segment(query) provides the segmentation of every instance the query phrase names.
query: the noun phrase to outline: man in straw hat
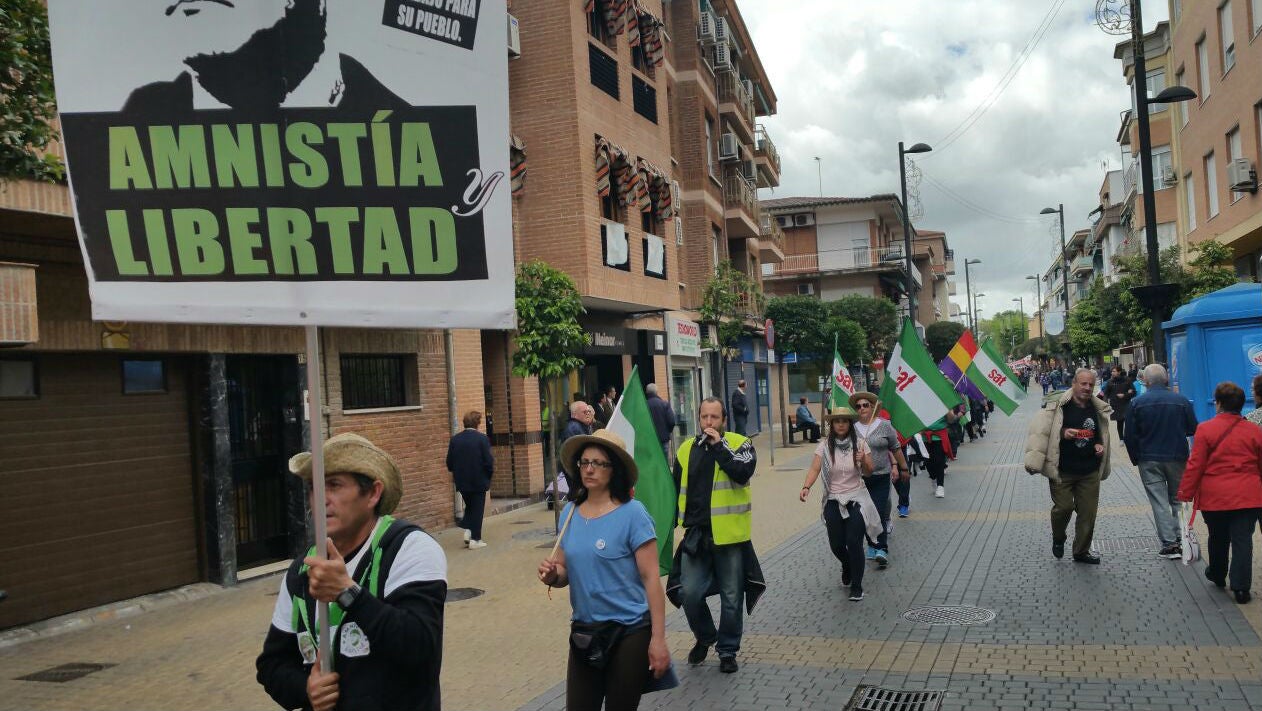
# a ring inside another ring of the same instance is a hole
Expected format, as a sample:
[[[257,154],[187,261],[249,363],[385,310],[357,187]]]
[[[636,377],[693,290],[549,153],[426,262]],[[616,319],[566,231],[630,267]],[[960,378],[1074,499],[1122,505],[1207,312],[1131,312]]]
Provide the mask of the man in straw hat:
[[[263,649],[256,663],[258,680],[273,699],[284,708],[310,708],[317,711],[356,707],[369,702],[382,708],[424,711],[440,709],[439,681],[446,588],[446,558],[440,546],[417,526],[391,517],[402,496],[402,480],[396,464],[388,454],[359,435],[347,433],[330,438],[324,445],[327,559],[316,558],[314,546],[303,560],[294,560],[283,580]],[[315,615],[317,602],[328,602],[334,671],[322,674],[317,658],[319,628]],[[310,483],[312,473],[311,454],[304,451],[289,460],[289,470]]]
[[[756,469],[756,456],[751,440],[740,433],[725,432],[726,416],[721,399],[710,397],[700,403],[698,421],[702,433],[680,445],[672,472],[678,489],[678,521],[685,529],[668,584],[668,596],[678,605],[682,606],[696,641],[687,658],[694,667],[704,661],[712,644],[716,647],[722,673],[732,673],[738,670],[736,659],[743,631],[742,603],[747,596],[751,610],[759,590],[749,588],[756,577],[755,587],[764,587],[751,544],[752,498],[749,483]],[[721,599],[720,621],[717,631],[706,598],[717,591]]]

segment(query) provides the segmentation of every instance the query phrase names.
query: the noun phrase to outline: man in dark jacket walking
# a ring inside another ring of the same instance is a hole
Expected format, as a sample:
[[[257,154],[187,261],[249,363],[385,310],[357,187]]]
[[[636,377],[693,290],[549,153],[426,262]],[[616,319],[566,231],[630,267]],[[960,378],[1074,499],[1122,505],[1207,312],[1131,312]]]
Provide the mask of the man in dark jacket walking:
[[[731,395],[730,400],[730,406],[733,422],[733,431],[742,435],[747,435],[746,426],[749,410],[746,393],[745,394],[746,381],[742,379],[738,381],[738,385]]]
[[[485,509],[486,497],[493,474],[494,461],[488,437],[478,430],[482,420],[482,414],[474,409],[462,416],[465,429],[451,438],[446,459],[446,468],[452,473],[455,486],[464,501],[464,516],[456,523],[463,529],[466,546],[471,549],[483,548],[487,545],[482,538],[482,525]]]
[[[671,405],[660,397],[655,383],[649,383],[646,387],[646,398],[648,409],[656,431],[658,440],[661,444],[669,462],[671,461],[670,442],[671,435],[676,425],[676,418]]]
[[[1120,366],[1113,366],[1112,371],[1112,376],[1104,388],[1103,394],[1112,409],[1111,419],[1115,420],[1119,439],[1125,440],[1125,419],[1130,403],[1134,398],[1136,393],[1133,383],[1133,379],[1127,376]]]
[[[263,648],[256,662],[257,679],[274,701],[285,709],[383,708],[410,711],[436,711],[441,708],[439,685],[442,655],[447,566],[442,548],[419,527],[391,516],[402,496],[402,478],[392,457],[359,435],[343,433],[324,443],[325,493],[328,533],[326,558],[316,558],[314,546],[305,559],[295,559],[282,580]],[[316,621],[317,602],[329,603],[331,672],[323,672],[317,658],[319,626]],[[311,454],[306,451],[289,459],[289,470],[310,483],[312,475]]]
[[[1184,396],[1169,390],[1167,370],[1159,364],[1150,364],[1144,368],[1144,379],[1148,389],[1131,403],[1126,418],[1124,443],[1131,461],[1138,466],[1141,479],[1153,510],[1155,526],[1162,545],[1159,555],[1172,560],[1181,558],[1181,539],[1178,522],[1178,502],[1176,497],[1189,454],[1188,438],[1196,432],[1197,420],[1191,402]]]

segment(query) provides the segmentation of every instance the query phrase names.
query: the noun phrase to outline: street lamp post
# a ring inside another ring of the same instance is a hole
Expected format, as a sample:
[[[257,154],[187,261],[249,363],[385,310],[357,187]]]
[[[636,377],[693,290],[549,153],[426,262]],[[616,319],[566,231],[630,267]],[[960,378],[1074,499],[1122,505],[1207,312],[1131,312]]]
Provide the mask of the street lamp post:
[[[901,140],[898,144],[900,171],[900,178],[904,240],[906,279],[905,284],[908,301],[909,315],[915,324],[916,315],[916,308],[914,286],[911,232],[907,193],[906,166],[905,154],[928,153],[933,149],[925,143],[917,143],[904,150],[904,144]]]
[[[1148,105],[1152,103],[1172,103],[1186,101],[1196,98],[1196,92],[1181,86],[1170,86],[1151,99],[1147,96],[1146,65],[1140,0],[1130,0],[1130,13],[1132,50],[1134,65],[1133,80],[1138,131],[1141,181],[1142,189],[1148,285],[1131,289],[1139,302],[1150,310],[1153,363],[1164,363],[1166,359],[1165,345],[1161,325],[1177,289],[1177,285],[1161,283],[1156,211],[1152,171],[1151,138]]]
[[[987,294],[979,292],[973,296],[973,315],[972,319],[975,326],[976,326],[979,312],[981,311],[981,307],[977,305],[978,300]],[[975,339],[980,337],[979,330],[975,327],[974,330],[974,337]]]
[[[1037,275],[1027,275],[1026,279],[1035,281],[1036,287],[1036,299],[1038,306],[1040,333],[1040,338],[1043,344],[1045,351],[1047,350],[1047,342],[1044,321],[1044,309],[1041,297],[1041,278]]]
[[[1065,234],[1065,224],[1063,203],[1060,203],[1056,209],[1050,208],[1044,208],[1039,214],[1058,214],[1059,218],[1060,238],[1060,248],[1062,260],[1062,279],[1064,292],[1066,319],[1071,305],[1068,280],[1069,272],[1068,254],[1066,249]]]
[[[975,339],[977,335],[976,324],[973,317],[972,310],[972,297],[969,270],[970,265],[982,263],[980,259],[966,259],[964,264],[966,275],[966,309],[968,316],[971,330]]]
[[[1028,340],[1028,323],[1025,317],[1024,310],[1023,297],[1017,297],[1012,299],[1012,301],[1018,302],[1021,316],[1021,320],[1023,340]]]

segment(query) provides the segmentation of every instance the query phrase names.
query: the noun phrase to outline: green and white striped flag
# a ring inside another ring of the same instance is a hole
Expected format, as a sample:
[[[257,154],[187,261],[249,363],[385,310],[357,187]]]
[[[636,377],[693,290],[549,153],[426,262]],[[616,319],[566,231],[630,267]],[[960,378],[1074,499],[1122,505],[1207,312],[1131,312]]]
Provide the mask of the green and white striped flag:
[[[972,382],[1008,416],[1019,406],[1018,399],[1026,396],[1014,374],[1009,370],[990,339],[986,338],[979,347],[966,373],[967,378]]]
[[[901,436],[909,438],[945,416],[948,410],[961,402],[961,398],[952,385],[940,372],[918,337],[910,319],[906,319],[899,340],[886,367],[886,374],[879,393],[880,400],[890,414],[891,423]]]
[[[644,505],[654,522],[659,556],[659,570],[662,575],[669,574],[673,560],[673,536],[676,523],[677,494],[671,470],[651,417],[637,367],[633,368],[617,406],[606,427],[624,440],[628,451],[636,462],[639,478],[634,490],[634,498]]]
[[[850,395],[854,394],[854,381],[839,353],[838,337],[835,333],[834,356],[831,379],[832,384],[828,406],[829,409],[848,405]]]

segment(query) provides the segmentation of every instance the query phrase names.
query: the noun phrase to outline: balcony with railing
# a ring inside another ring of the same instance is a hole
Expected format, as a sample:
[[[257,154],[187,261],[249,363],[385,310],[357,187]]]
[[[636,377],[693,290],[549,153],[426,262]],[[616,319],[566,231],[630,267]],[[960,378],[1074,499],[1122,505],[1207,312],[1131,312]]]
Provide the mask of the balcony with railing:
[[[755,124],[755,107],[752,95],[746,88],[743,82],[735,72],[721,72],[717,78],[719,107],[720,114],[731,114],[738,119],[730,122],[742,135],[742,140],[748,143],[754,141],[753,128]]]
[[[788,254],[781,263],[772,265],[771,269],[764,273],[766,279],[784,278],[812,274],[829,275],[853,273],[894,273],[904,274],[905,262],[901,248],[854,248],[825,251],[821,253]],[[918,269],[912,269],[913,279],[917,286],[923,286]]]
[[[757,196],[757,189],[753,183],[738,170],[730,169],[724,175],[724,207],[729,239],[746,239],[759,236],[761,232],[759,221],[760,213]]]
[[[1138,189],[1139,177],[1139,162],[1135,160],[1123,175],[1123,180],[1125,200],[1127,202],[1134,198]]]
[[[1094,259],[1092,255],[1082,255],[1071,261],[1071,274],[1075,277],[1079,277],[1083,275],[1091,275],[1094,271]]]
[[[783,230],[776,219],[765,213],[761,213],[761,233],[759,239],[759,260],[764,265],[783,262],[785,258],[785,239]]]
[[[776,146],[769,136],[764,126],[758,123],[755,130],[755,159],[759,177],[758,186],[763,188],[776,187],[780,185],[781,165],[781,160]]]

